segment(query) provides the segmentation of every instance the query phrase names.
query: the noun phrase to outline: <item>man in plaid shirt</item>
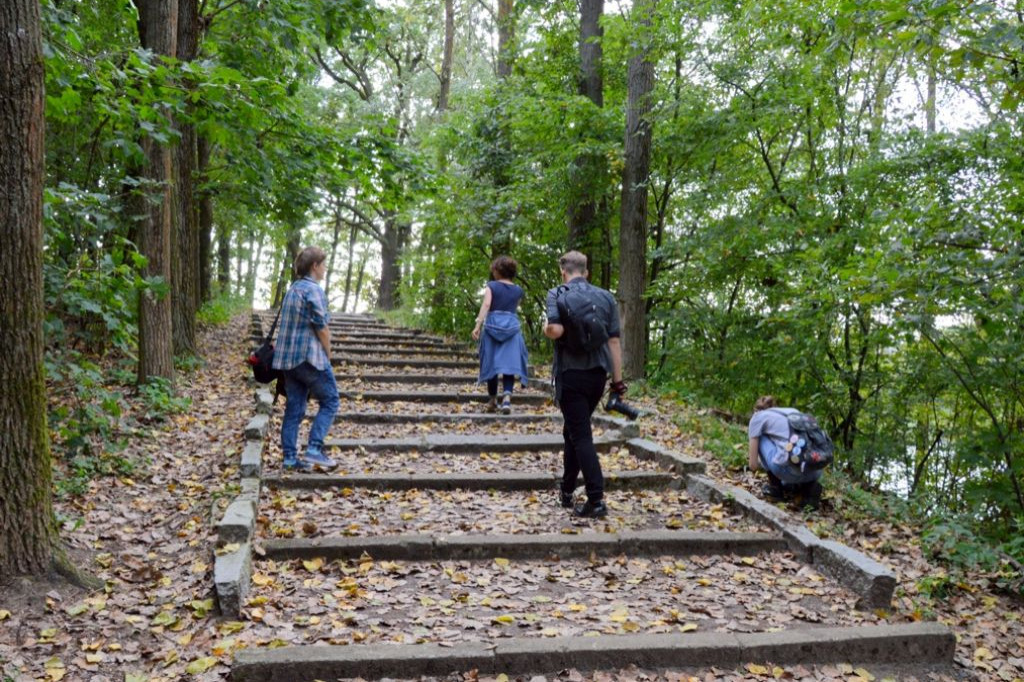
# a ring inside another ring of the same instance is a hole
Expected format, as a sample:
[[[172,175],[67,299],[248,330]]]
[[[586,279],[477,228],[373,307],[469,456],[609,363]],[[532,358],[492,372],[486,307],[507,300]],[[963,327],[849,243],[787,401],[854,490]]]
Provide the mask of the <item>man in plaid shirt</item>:
[[[287,401],[281,428],[281,444],[284,457],[283,466],[286,471],[310,472],[315,467],[331,470],[338,465],[322,453],[324,439],[339,407],[337,384],[330,362],[330,334],[326,295],[318,284],[326,275],[326,254],[321,248],[307,246],[297,257],[294,266],[298,279],[291,284],[282,304],[280,329],[274,351],[273,368],[283,370]],[[305,455],[300,459],[297,450],[298,432],[310,394],[318,400],[319,410],[311,425]]]

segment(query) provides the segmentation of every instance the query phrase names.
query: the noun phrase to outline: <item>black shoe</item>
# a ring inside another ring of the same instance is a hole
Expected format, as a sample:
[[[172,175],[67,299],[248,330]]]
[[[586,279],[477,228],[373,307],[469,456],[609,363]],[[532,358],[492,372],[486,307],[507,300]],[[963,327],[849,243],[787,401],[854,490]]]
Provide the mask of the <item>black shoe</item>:
[[[763,496],[773,501],[784,501],[785,497],[784,491],[781,487],[768,484],[763,486],[761,491]]]
[[[816,511],[819,509],[823,490],[821,485],[817,480],[806,486],[801,501],[801,508],[805,510]]]
[[[577,517],[588,518],[602,518],[608,516],[608,509],[606,505],[603,501],[598,501],[593,503],[588,500],[575,506],[572,514]]]
[[[561,507],[566,508],[573,508],[575,503],[575,497],[573,493],[569,492],[560,491],[560,503]]]

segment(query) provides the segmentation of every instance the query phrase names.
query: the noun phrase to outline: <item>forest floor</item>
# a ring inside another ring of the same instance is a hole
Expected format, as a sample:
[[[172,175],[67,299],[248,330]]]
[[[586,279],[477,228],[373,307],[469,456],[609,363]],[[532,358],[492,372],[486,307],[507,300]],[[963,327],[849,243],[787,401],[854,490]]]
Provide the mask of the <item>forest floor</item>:
[[[156,682],[189,679],[209,682],[228,679],[233,652],[257,640],[255,633],[272,625],[265,609],[249,608],[243,620],[228,620],[217,615],[212,586],[214,526],[237,487],[243,427],[254,412],[253,390],[247,380],[248,314],[225,326],[203,331],[201,342],[202,368],[179,377],[179,389],[192,400],[189,411],[158,421],[124,417],[134,431],[122,456],[140,463],[131,474],[95,478],[85,494],[55,500],[62,538],[77,565],[102,581],[103,588],[87,591],[55,577],[20,579],[0,587],[0,682],[30,680],[108,682]],[[945,581],[946,570],[923,553],[915,530],[897,519],[847,518],[837,492],[827,489],[824,509],[807,523],[817,534],[844,542],[885,564],[897,575],[898,587],[891,611],[857,617],[879,621],[939,620],[957,633],[956,669],[936,672],[854,668],[850,666],[789,666],[782,668],[750,664],[738,670],[715,669],[672,671],[628,669],[595,673],[567,670],[549,679],[599,682],[615,680],[725,681],[738,680],[994,680],[1024,682],[1024,610],[1019,600],[994,590],[988,576],[967,574]],[[708,459],[710,474],[755,490],[760,481],[752,475],[725,470],[704,453],[700,438],[681,432],[676,414],[687,408],[665,402],[641,401],[651,414],[640,421],[641,435],[683,453]],[[468,671],[445,680],[496,680]]]

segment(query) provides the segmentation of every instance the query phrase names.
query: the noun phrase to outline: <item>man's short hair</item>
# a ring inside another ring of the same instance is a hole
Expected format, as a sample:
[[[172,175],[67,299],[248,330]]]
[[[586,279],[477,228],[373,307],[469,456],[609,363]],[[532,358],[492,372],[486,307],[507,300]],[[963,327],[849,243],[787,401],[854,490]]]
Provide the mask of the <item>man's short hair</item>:
[[[579,251],[569,251],[559,258],[559,268],[569,274],[585,274],[587,271],[587,257]]]
[[[303,249],[296,258],[294,264],[295,273],[299,277],[303,277],[308,276],[313,266],[323,262],[326,258],[326,254],[321,248],[311,246]]]

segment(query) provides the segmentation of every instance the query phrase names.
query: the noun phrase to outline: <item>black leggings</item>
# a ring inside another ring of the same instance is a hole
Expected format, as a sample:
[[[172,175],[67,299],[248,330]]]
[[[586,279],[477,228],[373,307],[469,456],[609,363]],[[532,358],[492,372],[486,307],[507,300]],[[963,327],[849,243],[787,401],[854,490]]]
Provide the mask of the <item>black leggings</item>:
[[[515,380],[515,375],[502,375],[503,392],[508,393],[512,393],[514,388]],[[498,380],[497,375],[487,381],[488,396],[497,396],[497,384]]]

